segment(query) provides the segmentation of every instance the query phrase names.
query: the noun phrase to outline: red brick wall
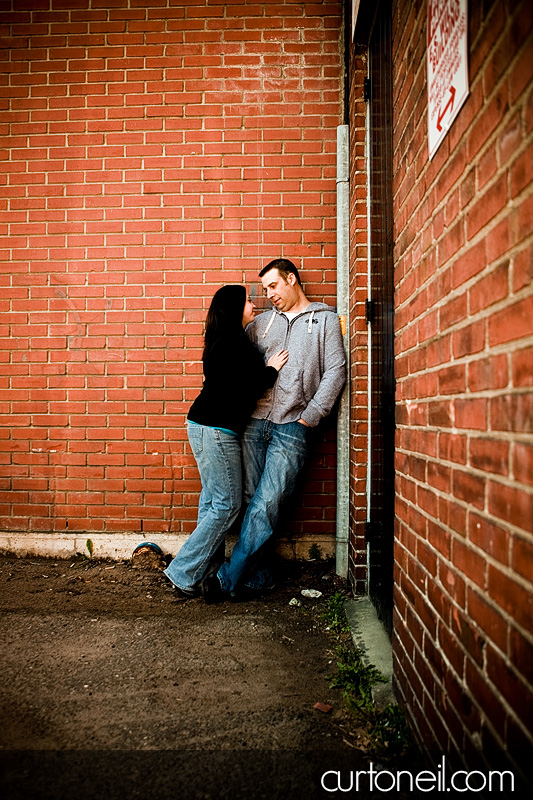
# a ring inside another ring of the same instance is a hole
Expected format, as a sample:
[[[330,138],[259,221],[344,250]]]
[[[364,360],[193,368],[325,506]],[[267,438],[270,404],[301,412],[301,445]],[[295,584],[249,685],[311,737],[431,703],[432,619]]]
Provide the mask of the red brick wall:
[[[2,156],[0,216],[2,270],[0,383],[2,394],[0,527],[7,531],[185,533],[194,526],[199,484],[184,432],[185,413],[201,385],[202,322],[213,291],[224,282],[254,281],[263,263],[282,254],[300,265],[309,296],[335,304],[335,200],[336,126],[342,122],[340,4],[318,0],[248,2],[152,0],[15,0],[1,3],[1,114]],[[294,505],[289,531],[331,535],[334,531],[335,440],[332,422],[307,474],[307,483]]]
[[[470,95],[433,160],[428,160],[426,82],[426,4],[401,0],[393,4],[394,70],[394,188],[396,313],[397,435],[396,479],[395,670],[399,691],[422,738],[444,749],[481,745],[485,752],[508,745],[512,756],[531,746],[533,575],[533,377],[532,138],[533,7],[530,2],[470,3],[469,46]]]

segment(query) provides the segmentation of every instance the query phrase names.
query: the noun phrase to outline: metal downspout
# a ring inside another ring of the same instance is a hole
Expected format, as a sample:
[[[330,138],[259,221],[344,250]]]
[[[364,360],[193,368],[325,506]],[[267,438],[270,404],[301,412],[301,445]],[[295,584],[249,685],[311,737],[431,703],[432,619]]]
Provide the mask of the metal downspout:
[[[337,262],[337,310],[341,324],[347,368],[347,380],[339,404],[337,423],[337,494],[336,517],[336,573],[346,579],[348,575],[349,513],[349,446],[350,424],[350,360],[349,337],[349,125],[339,125],[337,129]]]

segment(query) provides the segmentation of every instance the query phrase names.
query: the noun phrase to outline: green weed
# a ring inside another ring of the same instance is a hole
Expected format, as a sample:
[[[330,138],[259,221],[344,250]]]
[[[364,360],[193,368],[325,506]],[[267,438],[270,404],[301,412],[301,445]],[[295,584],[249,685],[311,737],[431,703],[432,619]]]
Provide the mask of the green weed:
[[[345,597],[341,592],[337,592],[330,597],[324,610],[322,616],[327,626],[332,633],[338,635],[344,633],[349,633],[349,626],[346,617],[344,606]]]
[[[345,596],[338,591],[328,601],[322,617],[336,643],[334,651],[337,671],[335,675],[328,675],[331,687],[341,689],[346,706],[358,726],[364,728],[369,742],[369,749],[377,756],[389,758],[405,753],[413,744],[411,736],[403,711],[396,705],[388,705],[381,711],[376,708],[372,694],[374,685],[388,681],[377,668],[364,662],[361,651],[354,648],[344,608]]]
[[[310,547],[308,553],[309,560],[314,560],[321,561],[322,557],[321,549],[319,545],[314,542]]]
[[[86,562],[91,560],[93,556],[94,548],[93,543],[91,539],[86,539],[86,548],[88,555],[84,552],[76,551],[76,556],[80,559],[82,564]]]
[[[412,737],[403,711],[396,705],[387,705],[382,711],[377,713],[373,722],[372,734],[380,750],[384,752],[390,752],[394,754],[401,753],[412,744]]]
[[[346,702],[349,707],[355,707],[369,711],[374,711],[372,688],[376,683],[388,681],[375,666],[365,664],[362,659],[361,652],[349,646],[342,645],[337,648],[336,654],[337,658],[337,674],[333,676],[328,676],[331,682],[330,687],[335,688],[341,688]]]

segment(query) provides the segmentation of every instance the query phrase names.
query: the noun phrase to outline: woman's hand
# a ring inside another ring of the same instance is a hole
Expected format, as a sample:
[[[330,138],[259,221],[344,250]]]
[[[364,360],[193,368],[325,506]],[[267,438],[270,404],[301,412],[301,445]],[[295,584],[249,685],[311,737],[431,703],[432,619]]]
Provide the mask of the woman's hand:
[[[267,366],[272,366],[278,371],[282,368],[287,361],[290,353],[286,350],[282,350],[276,354],[271,357],[267,362]]]

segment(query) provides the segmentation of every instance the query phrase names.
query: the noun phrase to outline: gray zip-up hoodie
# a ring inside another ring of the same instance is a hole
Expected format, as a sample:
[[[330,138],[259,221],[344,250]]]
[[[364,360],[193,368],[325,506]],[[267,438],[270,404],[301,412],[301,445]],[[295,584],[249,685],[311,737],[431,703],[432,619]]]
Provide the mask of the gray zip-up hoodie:
[[[302,419],[313,428],[330,412],[342,389],[346,378],[345,357],[339,319],[334,309],[324,303],[313,302],[301,313],[290,321],[277,309],[259,314],[245,331],[267,360],[282,349],[290,351],[288,361],[281,369],[275,385],[258,402],[252,416],[259,419],[268,419],[280,425]]]

